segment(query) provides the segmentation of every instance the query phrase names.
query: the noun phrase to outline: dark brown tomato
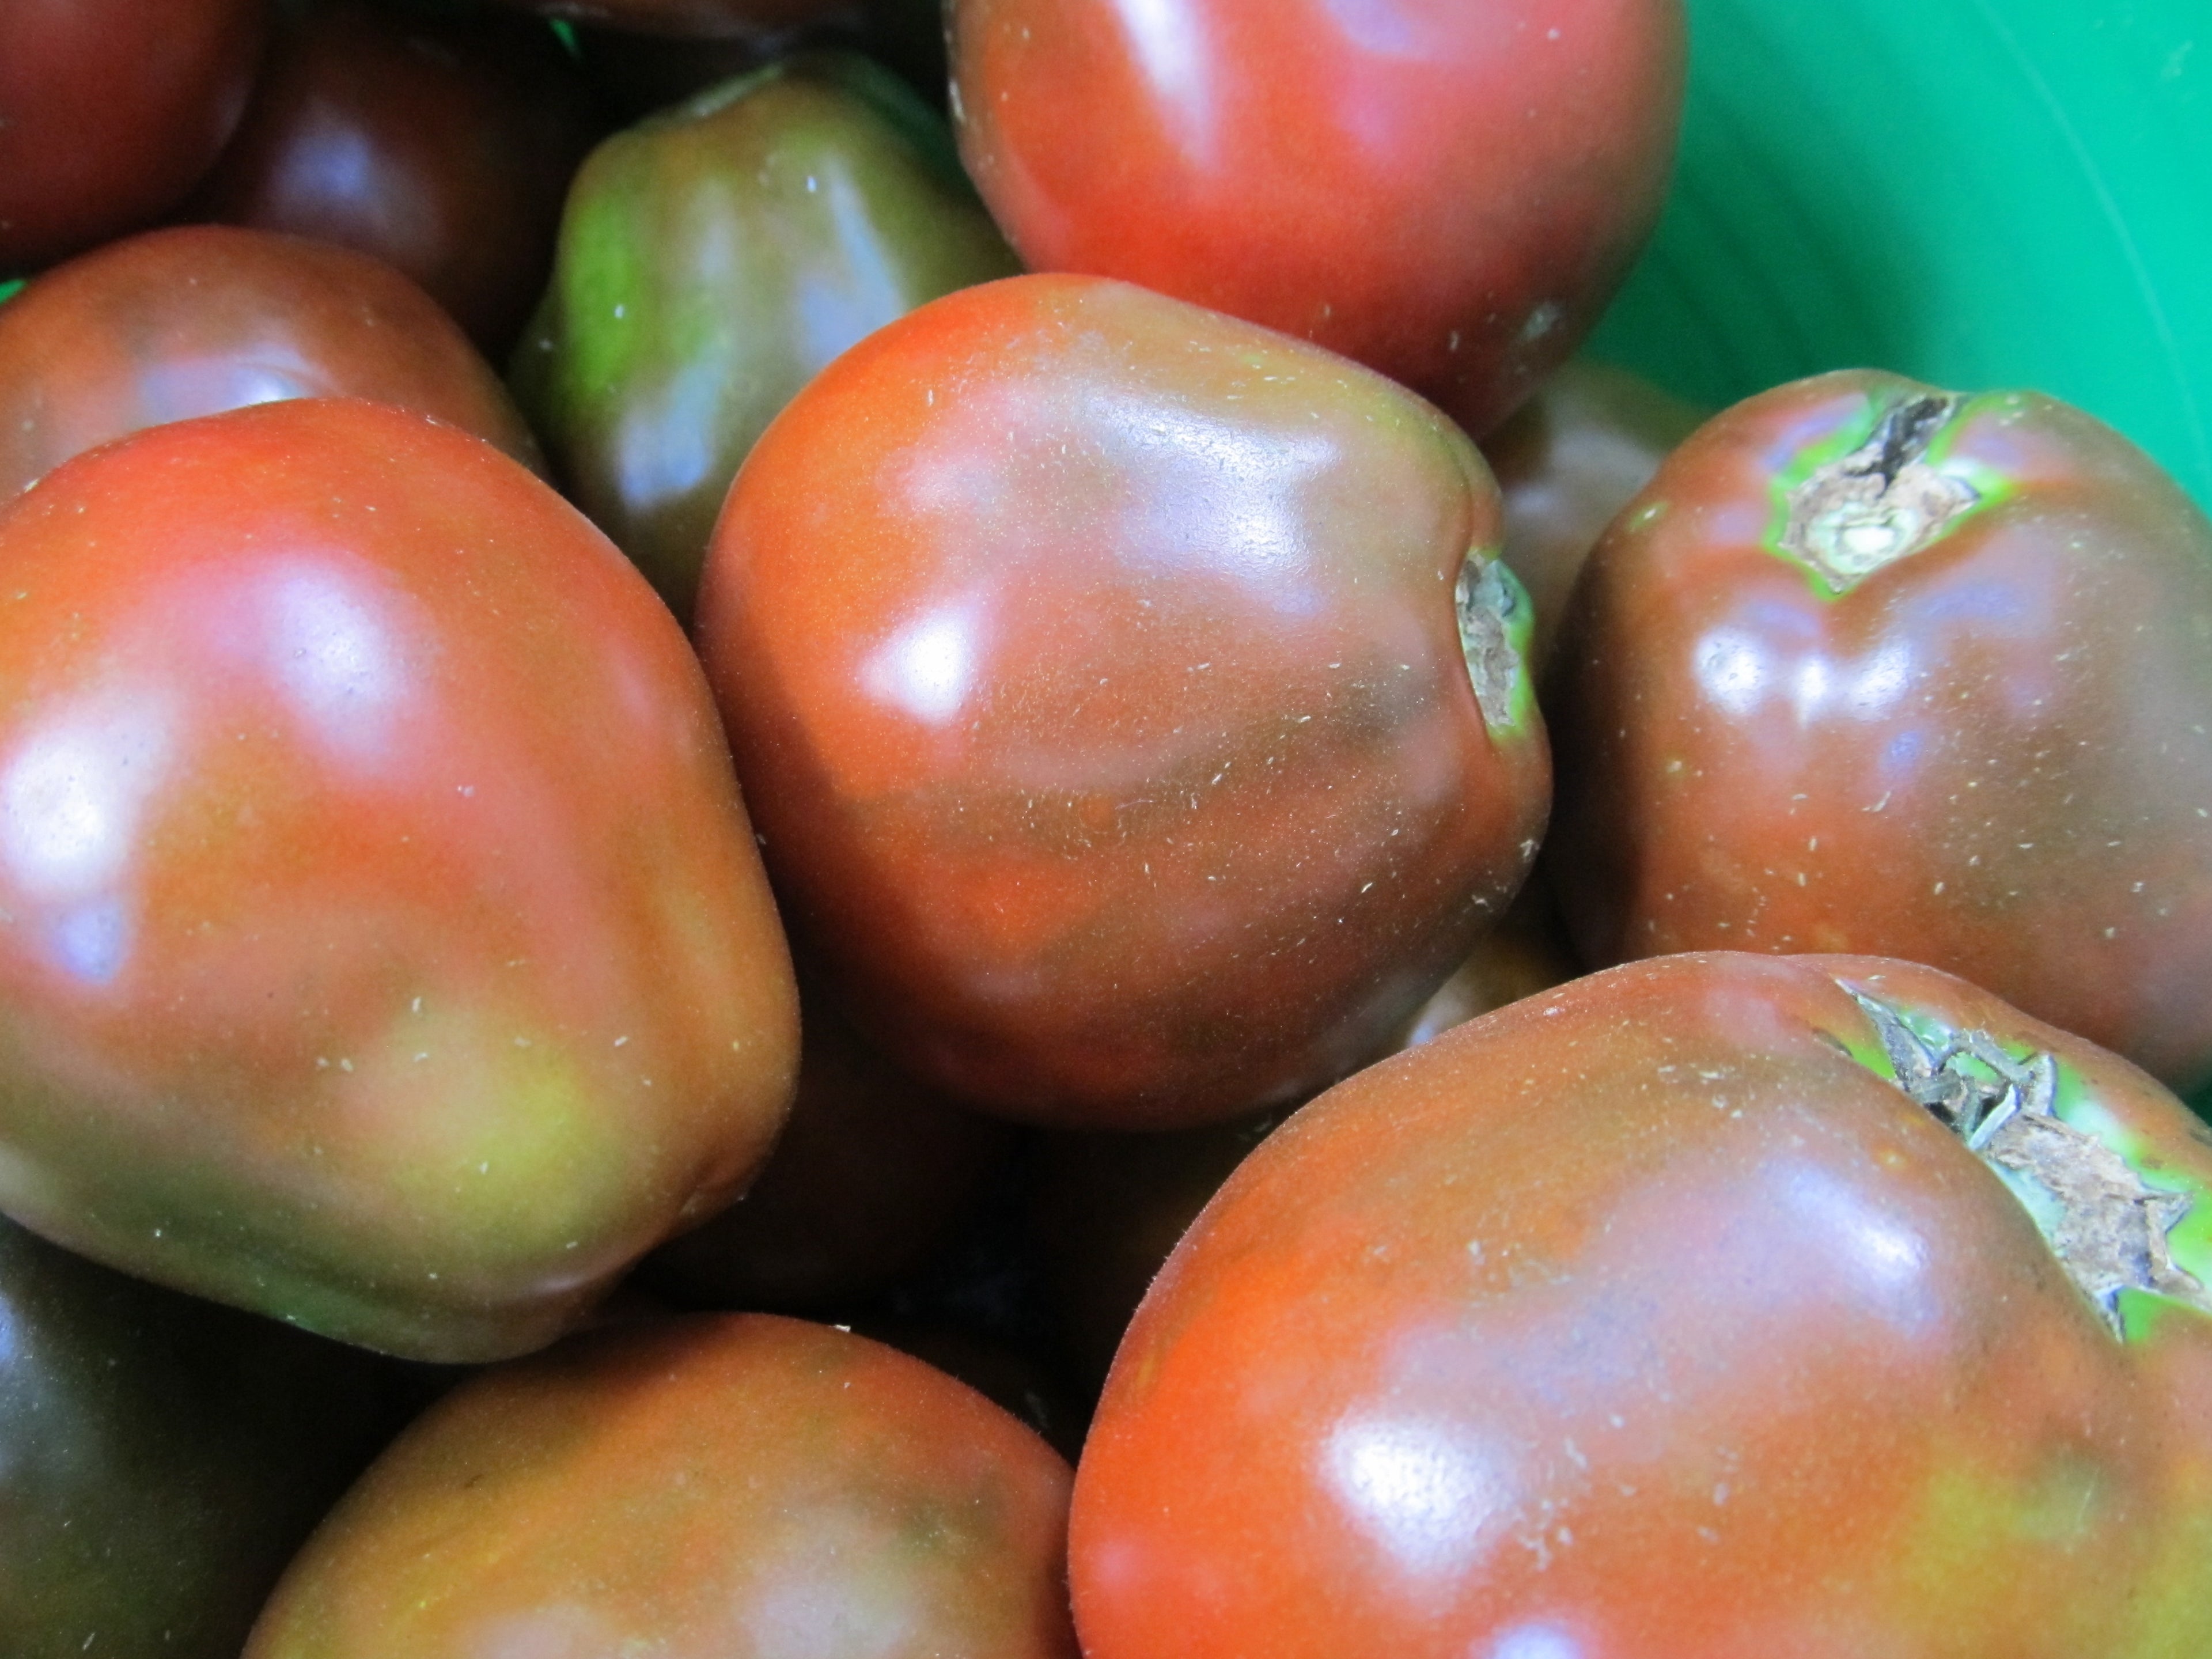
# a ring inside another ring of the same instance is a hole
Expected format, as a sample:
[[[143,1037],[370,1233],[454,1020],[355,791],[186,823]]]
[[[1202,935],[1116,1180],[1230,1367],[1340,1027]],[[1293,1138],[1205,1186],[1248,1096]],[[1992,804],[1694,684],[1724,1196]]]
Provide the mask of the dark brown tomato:
[[[0,53],[0,276],[31,270],[150,223],[178,204],[213,163],[244,110],[264,31],[266,0],[7,0]]]
[[[712,1219],[658,1249],[641,1269],[655,1288],[686,1304],[736,1309],[811,1310],[872,1292],[921,1262],[970,1210],[1009,1149],[1006,1126],[965,1110],[892,1066],[858,1034],[821,989],[802,975],[802,1042],[797,1097],[770,1160],[741,1200]]]
[[[1579,357],[1560,367],[1512,416],[1485,439],[1481,448],[1497,479],[1504,502],[1504,556],[1529,594],[1534,617],[1530,656],[1540,685],[1574,583],[1589,551],[1620,509],[1647,483],[1669,451],[1701,422],[1704,414],[1632,373]]]
[[[1063,1576],[1068,1466],[1030,1430],[969,1389],[917,1360],[855,1334],[774,1316],[701,1316],[589,1334],[528,1361],[486,1372],[452,1394],[409,1431],[349,1494],[289,1571],[246,1647],[247,1659],[490,1659],[494,1655],[653,1653],[685,1659],[1076,1659]]]
[[[1680,447],[1591,556],[1550,688],[1560,722],[1561,805],[1548,858],[1580,945],[1596,963],[1698,948],[1881,952],[1944,967],[2191,1090],[2212,1073],[2212,524],[2142,452],[2083,413],[2033,392],[1956,396],[1888,375],[1854,371],[1779,387],[1721,415]]]
[[[1358,1074],[1295,1115],[1248,1158],[1183,1239],[1125,1340],[1085,1449],[1070,1552],[1078,1621],[1088,1659],[1859,1659],[1905,1653],[1954,1659],[2177,1659],[2212,1644],[2212,1135],[2136,1068],[1931,969],[1875,959],[1713,954],[1636,963],[1522,1001]]]
[[[485,439],[535,471],[544,465],[536,442],[496,374],[447,314],[409,279],[372,258],[303,238],[214,225],[157,230],[103,247],[43,274],[0,308],[0,502],[74,455],[149,426],[294,398],[359,397],[419,411]]]
[[[1115,282],[1036,276],[973,288],[920,308],[837,359],[773,424],[734,484],[711,552],[697,631],[781,893],[820,948],[857,1023],[899,1061],[991,1110],[1067,1127],[1187,1127],[1300,1098],[1376,1052],[1502,910],[1526,872],[1547,810],[1548,756],[1521,659],[1527,601],[1498,562],[1495,488],[1472,444],[1432,408],[1367,370],[1307,343]]]
[[[404,1396],[391,1362],[114,1273],[0,1219],[0,1626],[9,1659],[76,1659],[93,1652],[123,1659],[235,1659],[253,1618],[291,1554],[401,1419]]]
[[[581,74],[544,24],[495,11],[451,18],[416,17],[360,0],[319,0],[279,30],[240,131],[191,204],[192,216],[319,238],[372,255],[410,276],[447,309],[487,356],[502,359],[544,289],[568,182],[599,131]]]
[[[1112,276],[1285,331],[1344,353],[1423,392],[1479,438],[1510,411],[1589,331],[1656,221],[1670,171],[1684,85],[1685,25],[1680,0],[954,0],[948,11],[956,125],[975,183],[1029,268]]]
[[[574,1324],[645,1250],[732,1200],[765,1159],[789,1102],[799,1039],[790,962],[707,688],[680,629],[617,550],[548,487],[483,442],[411,413],[356,400],[293,400],[155,428],[76,459],[0,509],[0,1208],[50,1237],[123,1268],[356,1342],[423,1358],[474,1361],[530,1351]]]

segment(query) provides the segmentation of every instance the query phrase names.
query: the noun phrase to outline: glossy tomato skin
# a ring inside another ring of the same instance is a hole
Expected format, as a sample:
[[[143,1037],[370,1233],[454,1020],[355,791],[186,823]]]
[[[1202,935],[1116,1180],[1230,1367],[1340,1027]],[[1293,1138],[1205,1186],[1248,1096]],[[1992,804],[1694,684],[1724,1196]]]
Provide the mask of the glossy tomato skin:
[[[983,1107],[1033,1121],[1127,1128],[1194,1124],[1297,1099],[1356,1066],[1451,969],[1524,875],[1547,807],[1549,757],[1517,654],[1519,617],[1492,625],[1480,701],[1454,611],[1456,581],[1492,592],[1496,495],[1474,447],[1432,409],[1362,368],[1301,343],[1116,283],[1040,276],[973,288],[924,307],[841,357],[784,411],[740,472],[715,533],[697,634],[795,930],[817,940],[857,1021],[900,1062]]]
[[[477,434],[534,470],[543,465],[537,442],[495,374],[440,307],[406,276],[370,257],[301,237],[221,226],[191,226],[159,230],[111,244],[44,273],[0,309],[0,501],[15,494],[72,455],[149,426],[295,397],[362,397],[417,410]]]
[[[639,565],[680,617],[689,618],[714,521],[744,454],[784,404],[837,354],[915,306],[957,288],[1012,274],[1016,262],[959,171],[941,120],[887,71],[848,52],[788,59],[707,90],[611,137],[592,152],[569,192],[552,283],[514,356],[513,381],[579,504]]]
[[[1989,1659],[2190,1655],[2212,1643],[2212,1149],[2198,1121],[2136,1069],[1933,970],[1875,959],[1711,954],[1660,958],[1589,977],[1474,1022],[1352,1079],[1293,1118],[1248,1159],[1176,1249],[1118,1356],[1079,1473],[1071,1549],[1078,1623],[1090,1659],[1157,1655],[1623,1659],[1863,1659],[1875,1653]],[[2058,1111],[2107,1139],[2149,1185],[2191,1206],[2165,1238],[2198,1300],[2121,1291],[2122,1337],[2064,1269],[2021,1197],[1898,1083],[1879,1028],[1855,991],[2023,1055],[2053,1054]]]
[[[907,1355],[834,1328],[763,1315],[678,1320],[600,1331],[465,1383],[410,1431],[342,1503],[287,1574],[246,1646],[248,1659],[491,1659],[501,1655],[871,1656],[871,1659],[1076,1659],[1062,1574],[1068,1468],[1034,1432],[965,1386]]]
[[[1580,945],[1594,962],[1701,948],[1881,951],[1956,971],[2042,1018],[2120,1052],[2185,1091],[2212,1077],[2212,526],[2146,455],[2085,414],[2034,393],[1960,398],[1891,376],[1856,371],[1778,387],[1717,417],[1678,450],[1591,556],[1547,692],[1560,731],[1561,805],[1548,856]],[[1899,438],[1898,483],[1856,520],[1838,506],[1798,514],[1820,490],[1873,492],[1880,474],[1844,478],[1886,420]],[[1843,532],[1876,550],[1911,527],[1926,523],[1925,539],[1855,575],[1827,570],[1808,549]],[[1917,409],[1926,428],[1908,444],[1897,422]]]
[[[387,1361],[114,1273],[0,1221],[0,1623],[10,1659],[74,1659],[100,1650],[126,1659],[233,1659],[288,1559],[398,1423]]]
[[[544,23],[496,11],[448,19],[415,15],[361,0],[319,0],[282,22],[240,131],[192,202],[193,216],[309,236],[352,247],[404,270],[445,307],[486,354],[503,358],[544,289],[568,182],[599,129],[583,76]]]
[[[679,631],[618,554],[544,484],[480,441],[409,413],[351,400],[297,400],[160,428],[76,459],[0,513],[9,599],[0,622],[0,1208],[55,1240],[133,1273],[418,1358],[481,1359],[538,1347],[582,1316],[621,1269],[678,1225],[729,1200],[763,1159],[788,1102],[797,1037],[790,963],[706,690]]]
[[[1415,387],[1479,437],[1505,416],[1587,332],[1656,221],[1673,157],[1685,70],[1684,21],[1678,0],[1436,0],[1350,7],[1336,0],[1167,0],[1139,9],[1108,0],[957,0],[949,11],[957,125],[971,174],[1027,265],[1117,276],[1315,340]]]
[[[32,269],[152,222],[179,202],[213,163],[245,106],[265,30],[266,0],[9,0],[5,52],[0,52],[0,276]]]

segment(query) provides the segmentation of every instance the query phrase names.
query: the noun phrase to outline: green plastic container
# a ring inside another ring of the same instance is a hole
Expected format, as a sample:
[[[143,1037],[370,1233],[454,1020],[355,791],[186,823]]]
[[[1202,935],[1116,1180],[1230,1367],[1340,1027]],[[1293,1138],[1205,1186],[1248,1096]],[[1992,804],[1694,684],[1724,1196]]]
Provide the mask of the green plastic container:
[[[1591,348],[1697,401],[1719,406],[1774,383],[1835,367],[1879,366],[1959,390],[2032,386],[2083,405],[2150,450],[2198,499],[2212,506],[2212,0],[1688,0],[1693,36],[1689,94],[1676,188],[1656,240]]]

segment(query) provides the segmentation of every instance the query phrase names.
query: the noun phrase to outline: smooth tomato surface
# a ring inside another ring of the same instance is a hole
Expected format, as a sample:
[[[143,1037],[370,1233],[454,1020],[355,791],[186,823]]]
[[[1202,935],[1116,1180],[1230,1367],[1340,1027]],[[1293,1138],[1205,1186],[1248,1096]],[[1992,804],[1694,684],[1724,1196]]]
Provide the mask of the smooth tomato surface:
[[[1560,753],[1560,811],[1547,854],[1578,942],[1593,962],[1711,948],[1881,952],[1943,967],[2131,1059],[2186,1091],[2212,1073],[2212,523],[2142,452],[2081,411],[2029,392],[1958,396],[1887,374],[1852,371],[1765,392],[1713,420],[1679,448],[1590,556],[1547,690]]]
[[[68,463],[0,513],[0,1208],[56,1241],[130,1271],[364,1344],[433,1359],[484,1358],[541,1346],[586,1312],[618,1272],[679,1224],[729,1200],[763,1157],[787,1104],[797,1045],[792,970],[705,685],[674,622],[613,548],[539,481],[481,441],[409,413],[353,400],[298,400],[161,427]]]
[[[1026,265],[1116,276],[1316,341],[1422,391],[1478,437],[1506,415],[1590,328],[1656,220],[1671,166],[1684,82],[1684,21],[1675,0],[957,0],[949,9],[956,124],[970,173]]]
[[[1548,800],[1548,754],[1520,659],[1527,605],[1496,559],[1497,494],[1474,447],[1432,408],[1376,374],[1309,344],[1115,282],[1031,276],[952,294],[883,329],[828,368],[768,430],[734,483],[709,556],[697,630],[775,878],[860,1025],[898,1060],[980,1105],[1035,1121],[1152,1128],[1221,1118],[1310,1094],[1376,1052],[1507,902],[1526,872]]]
[[[537,442],[496,374],[436,303],[400,272],[370,257],[300,236],[220,226],[189,226],[155,231],[107,245],[45,272],[0,309],[0,501],[17,492],[70,457],[145,427],[296,397],[359,397],[416,410],[483,437],[533,469],[543,465]]]
[[[1933,970],[1877,959],[1708,954],[1633,963],[1522,1001],[1358,1074],[1296,1115],[1248,1158],[1176,1249],[1121,1350],[1083,1456],[1071,1525],[1077,1620],[1089,1659],[2176,1659],[2212,1648],[2212,1144],[2200,1121],[2136,1068]],[[1924,1101],[1948,1091],[1999,1114],[1980,1157]]]
[[[580,1659],[634,1654],[684,1659],[1075,1659],[1063,1580],[1067,1465],[1032,1431],[969,1388],[908,1355],[835,1328],[763,1315],[612,1327],[471,1380],[431,1410],[368,1472],[294,1563],[246,1646],[248,1659]]]
[[[355,248],[404,270],[447,309],[485,353],[503,356],[544,288],[568,182],[599,128],[582,75],[544,23],[501,12],[439,19],[362,0],[324,0],[283,18],[240,131],[191,204],[195,216],[316,237]]]
[[[9,0],[0,31],[0,276],[28,270],[151,222],[180,199],[215,161],[245,106],[265,27],[266,0]]]

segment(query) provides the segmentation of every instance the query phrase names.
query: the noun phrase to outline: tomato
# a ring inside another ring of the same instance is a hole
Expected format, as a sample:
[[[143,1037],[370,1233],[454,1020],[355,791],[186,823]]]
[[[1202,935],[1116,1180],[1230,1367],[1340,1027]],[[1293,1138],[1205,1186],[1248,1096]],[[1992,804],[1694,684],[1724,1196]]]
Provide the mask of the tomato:
[[[689,618],[712,526],[738,465],[769,420],[830,360],[878,327],[948,290],[1012,272],[1015,261],[961,175],[941,121],[889,73],[850,53],[787,60],[708,90],[606,141],[588,159],[570,191],[554,280],[515,356],[514,383],[579,503],[643,569],[679,617]]]
[[[0,50],[0,274],[30,269],[150,223],[180,200],[214,161],[244,109],[264,30],[265,0],[7,0],[4,50]]]
[[[1413,1659],[1858,1659],[1897,1653],[1960,1659],[2138,1659],[2212,1651],[2212,1135],[2142,1073],[1933,969],[1869,958],[1708,954],[1629,964],[1521,1002],[1357,1075],[1296,1115],[1246,1160],[1175,1252],[1118,1355],[1077,1478],[1071,1559],[1078,1623],[1088,1659],[1339,1659],[1351,1652]]]
[[[908,1356],[833,1328],[754,1316],[681,1321],[601,1332],[465,1382],[414,1425],[343,1502],[289,1571],[246,1646],[247,1659],[471,1659],[499,1655],[867,1655],[872,1659],[1076,1659],[1062,1577],[1067,1467],[1034,1432],[964,1386]]]
[[[1960,397],[1889,375],[1851,372],[1776,388],[1722,416],[1681,447],[1591,556],[1551,689],[1560,734],[1561,801],[1550,858],[1579,944],[1595,962],[1698,948],[1877,951],[1941,966],[2137,1061],[2179,1089],[2212,1075],[2212,524],[2142,452],[2083,413],[2033,392]]]
[[[597,122],[581,75],[544,24],[497,12],[451,19],[414,18],[357,0],[319,0],[281,27],[240,129],[191,205],[196,216],[317,237],[378,257],[420,283],[489,354],[504,356],[543,290],[568,182],[595,136]]]
[[[980,1106],[1034,1121],[1130,1127],[1196,1124],[1302,1097],[1370,1055],[1462,957],[1524,876],[1548,799],[1548,753],[1521,663],[1526,601],[1495,558],[1497,495],[1474,446],[1428,404],[1320,349],[1123,284],[1092,278],[1030,276],[955,293],[878,331],[827,368],[769,428],[730,491],[702,586],[697,636],[794,930],[815,940],[855,1022],[898,1062]]]
[[[1656,221],[1671,167],[1684,85],[1684,22],[1676,0],[954,0],[949,9],[957,125],[969,171],[1027,265],[1116,276],[1317,341],[1418,389],[1479,437],[1511,410],[1589,330]]]
[[[544,485],[483,442],[415,415],[356,400],[295,400],[154,428],[65,464],[0,514],[0,1208],[51,1238],[118,1267],[357,1342],[424,1358],[480,1359],[538,1347],[579,1319],[629,1262],[677,1227],[730,1200],[763,1159],[787,1104],[797,1041],[791,968],[706,688],[679,629],[618,553]]]
[[[10,1659],[80,1659],[84,1653],[234,1659],[255,1614],[291,1554],[398,1422],[386,1406],[386,1361],[110,1273],[0,1219],[0,1623]]]
[[[536,441],[497,376],[435,303],[399,273],[368,257],[299,237],[204,225],[151,232],[102,247],[46,272],[0,309],[0,502],[76,453],[149,426],[289,398],[357,396],[416,410],[477,434],[533,469],[543,465]]]
[[[1549,376],[1511,417],[1486,439],[1481,448],[1499,484],[1504,513],[1504,556],[1529,594],[1534,617],[1529,659],[1540,684],[1576,579],[1589,552],[1615,515],[1650,480],[1668,453],[1702,422],[1701,412],[1632,374],[1593,361],[1576,358]]]

